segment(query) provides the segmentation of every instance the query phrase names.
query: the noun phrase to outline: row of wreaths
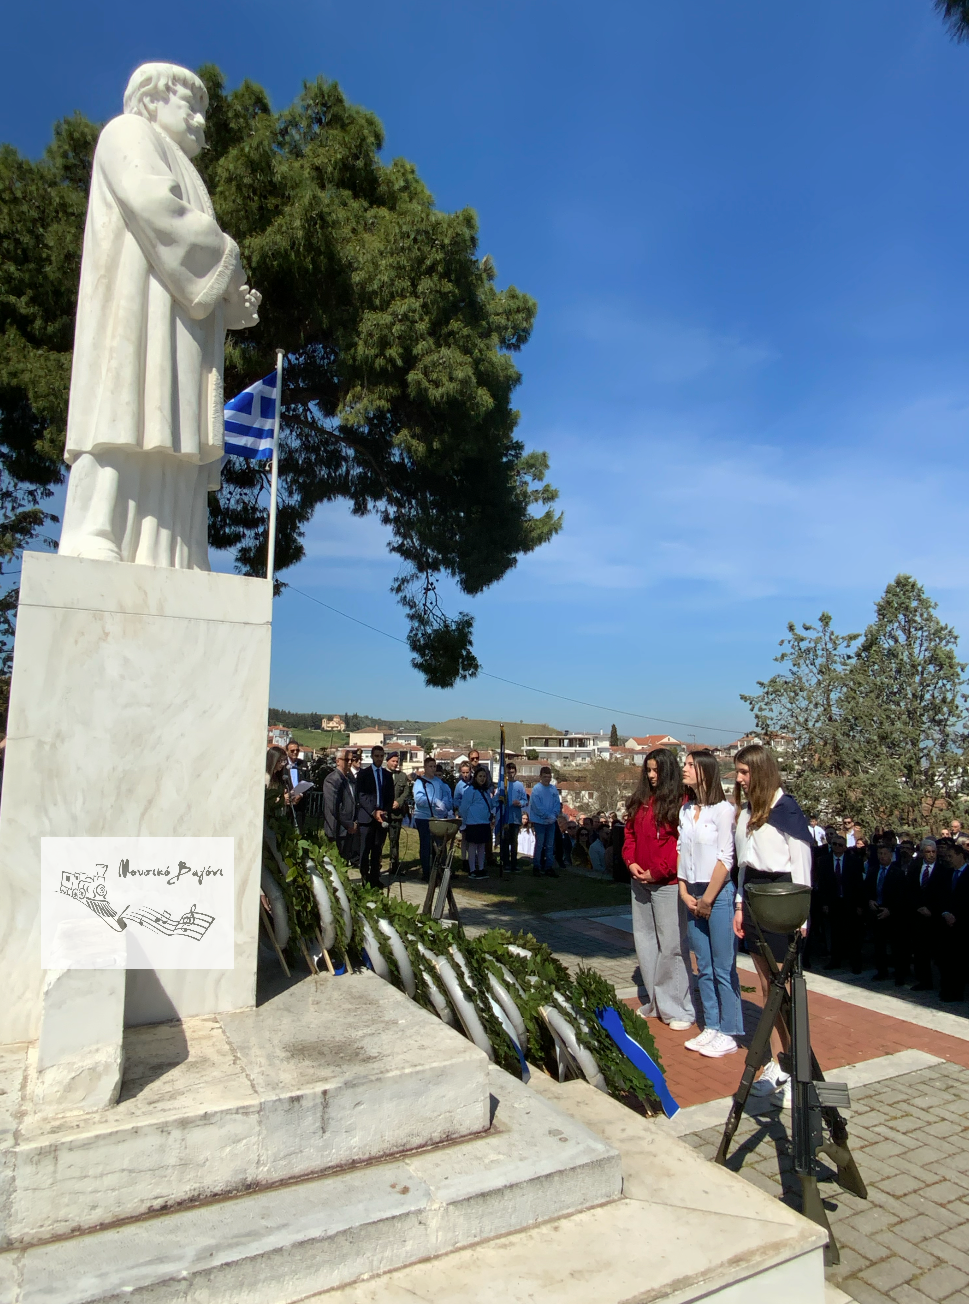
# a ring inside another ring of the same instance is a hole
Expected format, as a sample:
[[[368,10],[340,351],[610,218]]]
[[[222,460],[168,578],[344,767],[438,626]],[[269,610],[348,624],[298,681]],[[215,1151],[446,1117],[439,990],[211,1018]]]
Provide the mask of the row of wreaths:
[[[303,836],[281,820],[267,823],[261,889],[271,909],[262,908],[266,937],[274,945],[284,965],[305,962],[312,971],[340,973],[367,967],[474,1042],[493,1062],[527,1081],[531,1063],[561,1080],[578,1076],[629,1104],[635,1099],[652,1112],[667,1108],[659,1058],[647,1024],[618,999],[614,987],[593,969],[580,968],[574,978],[549,949],[531,936],[494,929],[472,939],[456,924],[449,925],[420,914],[414,905],[353,881],[332,843]]]

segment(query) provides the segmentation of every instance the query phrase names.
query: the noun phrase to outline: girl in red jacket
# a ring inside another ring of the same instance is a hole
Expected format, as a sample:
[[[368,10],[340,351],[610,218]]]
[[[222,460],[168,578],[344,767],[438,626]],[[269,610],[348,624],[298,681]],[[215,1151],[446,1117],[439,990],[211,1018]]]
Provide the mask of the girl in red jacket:
[[[679,892],[677,878],[677,841],[680,809],[683,802],[683,783],[679,763],[674,753],[660,747],[647,754],[637,789],[629,800],[623,854],[631,876],[633,932],[641,976],[648,997],[637,1013],[644,1018],[657,1017],[679,1032],[690,1028],[695,1020],[691,989],[686,913]]]

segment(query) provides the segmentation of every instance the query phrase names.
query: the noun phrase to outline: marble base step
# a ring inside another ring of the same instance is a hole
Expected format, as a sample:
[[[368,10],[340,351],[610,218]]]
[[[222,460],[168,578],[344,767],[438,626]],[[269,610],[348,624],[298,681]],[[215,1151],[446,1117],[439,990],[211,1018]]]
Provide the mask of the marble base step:
[[[0,1299],[5,1304],[162,1304],[287,1304],[374,1272],[384,1272],[543,1221],[618,1199],[623,1188],[619,1154],[584,1126],[502,1071],[490,1066],[487,1078],[494,1118],[487,1134],[404,1158],[154,1216],[50,1243],[0,1253]],[[447,1080],[429,1093],[436,1108],[447,1110]]]
[[[0,1047],[0,1247],[27,1246],[130,1219],[287,1183],[484,1133],[490,1126],[488,1061],[481,1051],[374,975],[309,978],[259,1008],[128,1030],[124,1035],[125,1070],[120,1103],[99,1113],[52,1116],[25,1108],[33,1096],[36,1051],[25,1045]]]
[[[532,1080],[536,1089],[616,1148],[621,1156],[624,1183],[622,1199],[394,1271],[309,1297],[303,1304],[527,1304],[548,1300],[560,1304],[688,1304],[694,1301],[723,1304],[829,1304],[823,1273],[824,1234],[817,1226],[734,1173],[708,1162],[664,1127],[659,1119],[646,1120],[582,1082],[560,1085],[536,1074]]]

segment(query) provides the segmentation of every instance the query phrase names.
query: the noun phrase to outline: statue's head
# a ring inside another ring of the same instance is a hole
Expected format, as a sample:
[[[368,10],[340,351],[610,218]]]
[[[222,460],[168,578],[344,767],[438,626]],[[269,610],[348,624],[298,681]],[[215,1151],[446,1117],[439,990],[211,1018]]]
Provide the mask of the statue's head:
[[[194,158],[204,146],[204,115],[208,105],[208,96],[205,86],[198,76],[189,70],[173,64],[152,62],[141,65],[132,75],[125,90],[123,105],[124,113],[140,115],[156,125],[177,144],[189,158]]]

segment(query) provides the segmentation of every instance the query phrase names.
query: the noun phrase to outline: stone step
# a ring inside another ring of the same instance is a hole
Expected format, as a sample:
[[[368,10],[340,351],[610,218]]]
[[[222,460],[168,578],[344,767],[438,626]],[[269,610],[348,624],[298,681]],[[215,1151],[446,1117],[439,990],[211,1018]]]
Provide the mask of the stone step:
[[[210,1203],[0,1255],[0,1299],[9,1304],[83,1304],[124,1299],[125,1304],[163,1304],[204,1300],[206,1304],[286,1304],[375,1272],[385,1272],[553,1218],[618,1199],[623,1189],[619,1154],[581,1124],[501,1070],[489,1066],[488,1083],[494,1116],[488,1133],[416,1155]],[[448,1102],[434,1089],[432,1098],[443,1110]],[[357,1122],[366,1130],[368,1118],[361,1112]]]
[[[656,1119],[645,1119],[582,1082],[559,1083],[533,1075],[534,1088],[616,1148],[622,1158],[623,1196],[617,1201],[445,1254],[430,1262],[415,1264],[311,1296],[303,1304],[508,1304],[531,1304],[545,1300],[560,1304],[692,1304],[839,1304],[826,1292],[823,1265],[824,1233],[817,1226],[734,1173],[706,1161]]]
[[[120,1103],[97,1114],[50,1116],[29,1111],[22,1102],[32,1100],[35,1053],[26,1046],[0,1047],[0,1247],[30,1245],[113,1223],[344,1169],[486,1132],[490,1123],[487,1059],[479,1049],[372,974],[309,978],[259,1008],[128,1030],[125,1034],[125,1070]]]

